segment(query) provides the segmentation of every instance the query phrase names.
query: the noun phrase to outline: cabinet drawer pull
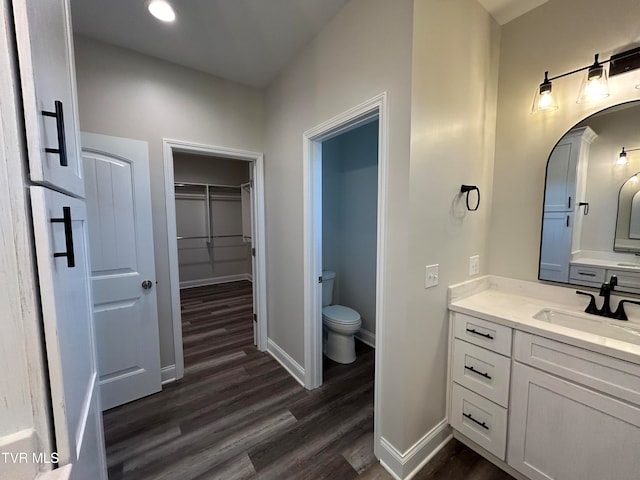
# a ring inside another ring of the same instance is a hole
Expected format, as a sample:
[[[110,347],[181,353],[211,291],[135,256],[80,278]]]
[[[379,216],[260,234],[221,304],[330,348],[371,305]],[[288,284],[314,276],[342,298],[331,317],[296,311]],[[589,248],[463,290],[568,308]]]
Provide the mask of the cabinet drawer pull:
[[[481,372],[475,369],[473,368],[475,367],[465,365],[464,368],[476,374],[486,378],[488,379],[492,379],[492,378],[489,374]]]
[[[582,272],[578,272],[578,274],[584,276],[594,277],[597,275],[593,273]]]
[[[68,165],[66,145],[63,109],[63,105],[61,101],[55,100],[55,112],[45,111],[41,112],[43,116],[54,117],[56,120],[57,137],[58,141],[58,149],[50,148],[44,148],[47,153],[59,154],[60,158],[60,166],[67,167]]]
[[[63,209],[63,218],[51,218],[51,223],[64,223],[66,251],[64,252],[55,252],[53,256],[56,258],[61,257],[66,257],[68,268],[75,268],[75,259],[71,212],[70,207],[64,206]]]
[[[466,331],[470,333],[484,337],[489,339],[494,340],[494,338],[492,335],[479,332],[474,329],[472,329],[466,328]]]
[[[481,422],[472,417],[472,415],[471,414],[463,413],[463,416],[467,418],[486,430],[490,430],[490,429],[486,424],[485,422]]]

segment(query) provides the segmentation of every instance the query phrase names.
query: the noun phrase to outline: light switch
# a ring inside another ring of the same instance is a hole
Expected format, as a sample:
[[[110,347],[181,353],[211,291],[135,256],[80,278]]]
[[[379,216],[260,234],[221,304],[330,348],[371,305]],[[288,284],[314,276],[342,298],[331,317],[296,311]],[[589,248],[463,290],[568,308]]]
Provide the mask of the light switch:
[[[438,285],[439,269],[439,264],[434,264],[436,265],[431,265],[425,266],[425,288],[433,287]]]
[[[476,256],[470,256],[469,259],[469,275],[471,276],[476,275],[479,273],[480,269],[480,259],[479,255],[474,255]]]

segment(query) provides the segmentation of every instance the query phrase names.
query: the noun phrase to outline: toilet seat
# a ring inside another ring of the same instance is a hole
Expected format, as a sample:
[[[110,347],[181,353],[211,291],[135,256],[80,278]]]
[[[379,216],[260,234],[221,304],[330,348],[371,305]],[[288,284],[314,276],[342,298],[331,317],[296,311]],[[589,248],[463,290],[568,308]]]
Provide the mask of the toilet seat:
[[[322,313],[325,321],[333,322],[342,325],[351,324],[355,324],[361,321],[361,318],[359,313],[353,309],[342,305],[331,305],[323,308]]]

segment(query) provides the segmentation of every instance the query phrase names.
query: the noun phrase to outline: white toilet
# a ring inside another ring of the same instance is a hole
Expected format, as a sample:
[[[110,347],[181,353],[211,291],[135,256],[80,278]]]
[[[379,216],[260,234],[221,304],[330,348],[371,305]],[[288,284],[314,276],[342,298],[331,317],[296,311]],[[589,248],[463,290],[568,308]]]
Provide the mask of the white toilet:
[[[323,317],[323,352],[329,358],[339,363],[346,364],[354,362],[356,358],[354,339],[354,335],[361,327],[361,318],[358,312],[346,306],[332,304],[333,290],[334,281],[336,273],[332,271],[323,271],[322,278],[323,307],[322,311]]]

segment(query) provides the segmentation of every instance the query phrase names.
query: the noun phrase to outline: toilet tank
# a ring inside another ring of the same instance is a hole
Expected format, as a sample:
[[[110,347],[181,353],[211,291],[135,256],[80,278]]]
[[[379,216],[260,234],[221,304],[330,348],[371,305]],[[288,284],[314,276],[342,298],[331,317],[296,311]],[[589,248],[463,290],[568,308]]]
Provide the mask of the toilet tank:
[[[323,270],[322,275],[322,297],[323,295],[322,307],[327,306],[332,304],[333,290],[334,281],[336,274],[334,271]]]

